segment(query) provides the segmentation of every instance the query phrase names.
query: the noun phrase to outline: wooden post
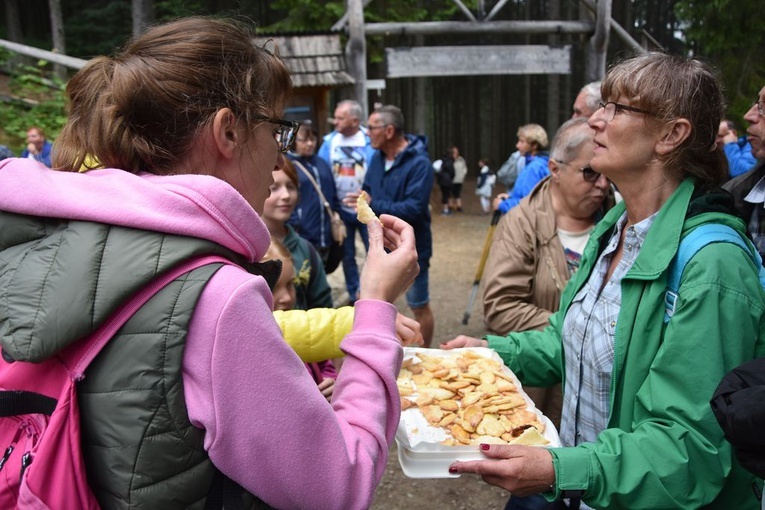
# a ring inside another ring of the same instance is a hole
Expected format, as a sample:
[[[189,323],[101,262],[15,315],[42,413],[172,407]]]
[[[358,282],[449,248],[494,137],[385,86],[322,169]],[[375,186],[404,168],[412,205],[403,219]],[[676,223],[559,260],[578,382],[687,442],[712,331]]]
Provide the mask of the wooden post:
[[[611,26],[611,11],[612,4],[611,0],[599,0],[597,4],[597,10],[595,28],[595,32],[588,42],[587,53],[585,68],[585,81],[589,83],[593,81],[599,80],[605,75],[606,63],[606,54],[608,46],[610,28]]]
[[[611,18],[609,18],[608,23],[610,24],[610,28],[614,30],[617,36],[634,51],[639,54],[641,53],[645,53],[647,50],[641,46],[639,42],[634,39],[620,24]],[[593,13],[597,15],[598,6],[593,4],[592,0],[579,0],[581,4]],[[611,1],[609,0],[608,3],[609,13],[611,9]]]
[[[362,120],[366,120],[369,111],[366,84],[367,79],[366,58],[366,51],[364,17],[362,0],[347,0],[348,21],[349,31],[349,37],[346,49],[346,57],[349,68],[349,72],[355,81],[354,88],[354,99],[360,103],[363,111]]]

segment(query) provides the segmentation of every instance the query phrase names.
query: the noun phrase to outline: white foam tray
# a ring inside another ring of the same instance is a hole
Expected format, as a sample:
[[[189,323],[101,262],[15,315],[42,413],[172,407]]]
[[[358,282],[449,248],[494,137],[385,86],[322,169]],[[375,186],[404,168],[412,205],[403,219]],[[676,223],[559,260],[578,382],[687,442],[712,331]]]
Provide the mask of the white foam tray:
[[[449,436],[444,428],[431,426],[417,408],[411,408],[402,412],[396,436],[398,457],[403,473],[409,478],[456,478],[461,475],[448,473],[448,466],[455,461],[470,461],[487,459],[479,450],[479,445],[447,446],[440,443]],[[404,351],[404,359],[416,357],[419,351],[432,356],[445,357],[452,356],[466,350],[497,361],[504,366],[503,362],[496,352],[488,348],[474,348],[454,349],[449,351],[436,349],[412,348],[406,347]],[[523,391],[520,382],[510,369],[505,366],[506,370],[528,403],[527,409],[534,411],[545,425],[544,437],[549,441],[548,447],[561,446],[558,433],[551,421],[533,406],[533,402]]]

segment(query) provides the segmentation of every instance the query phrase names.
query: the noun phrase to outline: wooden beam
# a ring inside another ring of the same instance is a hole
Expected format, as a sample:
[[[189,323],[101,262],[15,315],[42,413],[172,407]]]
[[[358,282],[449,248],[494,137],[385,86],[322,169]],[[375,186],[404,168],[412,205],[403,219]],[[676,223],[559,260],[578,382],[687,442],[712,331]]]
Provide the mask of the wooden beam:
[[[490,21],[509,1],[510,0],[500,0],[500,1],[495,4],[495,5],[489,13],[484,20],[486,22]]]
[[[516,74],[571,74],[571,45],[556,47],[543,45],[523,45],[519,46],[441,46],[402,48],[386,48],[387,78],[435,76],[487,75]]]
[[[617,22],[611,18],[610,21],[610,26],[622,40],[624,42],[637,53],[645,53],[648,51],[637,41]],[[582,4],[589,9],[592,13],[597,15],[597,6],[590,0],[579,0]]]
[[[472,13],[461,1],[462,0],[453,0],[453,1],[463,13],[470,21],[475,22],[477,21],[473,14]]]
[[[45,60],[55,64],[59,64],[65,66],[76,69],[82,68],[88,61],[49,51],[43,50],[29,46],[0,39],[0,46],[19,54]]]
[[[594,23],[587,21],[494,21],[490,22],[413,22],[391,23],[365,23],[365,33],[370,36],[467,34],[484,33],[556,34],[584,34],[588,35],[594,33]]]

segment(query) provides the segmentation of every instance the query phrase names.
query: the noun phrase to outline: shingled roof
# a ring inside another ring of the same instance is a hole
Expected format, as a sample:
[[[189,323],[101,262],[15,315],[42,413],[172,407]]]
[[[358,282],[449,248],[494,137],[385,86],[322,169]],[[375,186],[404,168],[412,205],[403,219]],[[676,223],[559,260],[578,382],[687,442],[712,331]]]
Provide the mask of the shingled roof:
[[[342,86],[353,84],[355,80],[347,71],[345,59],[339,33],[315,33],[313,34],[274,34],[270,35],[262,34],[256,38],[256,44],[263,44],[269,41],[278,48],[278,53],[292,74],[293,87]]]

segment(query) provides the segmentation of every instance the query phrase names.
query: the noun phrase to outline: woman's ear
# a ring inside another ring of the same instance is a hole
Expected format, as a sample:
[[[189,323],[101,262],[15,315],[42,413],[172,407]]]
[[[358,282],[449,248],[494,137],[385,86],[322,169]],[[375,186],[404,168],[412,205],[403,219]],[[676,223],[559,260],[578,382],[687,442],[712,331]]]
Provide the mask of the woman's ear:
[[[692,130],[692,126],[688,120],[684,118],[679,118],[667,124],[661,128],[661,132],[656,144],[656,151],[658,154],[665,155],[671,152],[681,145],[690,135]]]
[[[232,110],[228,108],[222,108],[216,112],[212,124],[212,136],[215,146],[223,157],[229,159],[235,156],[239,138],[237,131],[237,120]]]

